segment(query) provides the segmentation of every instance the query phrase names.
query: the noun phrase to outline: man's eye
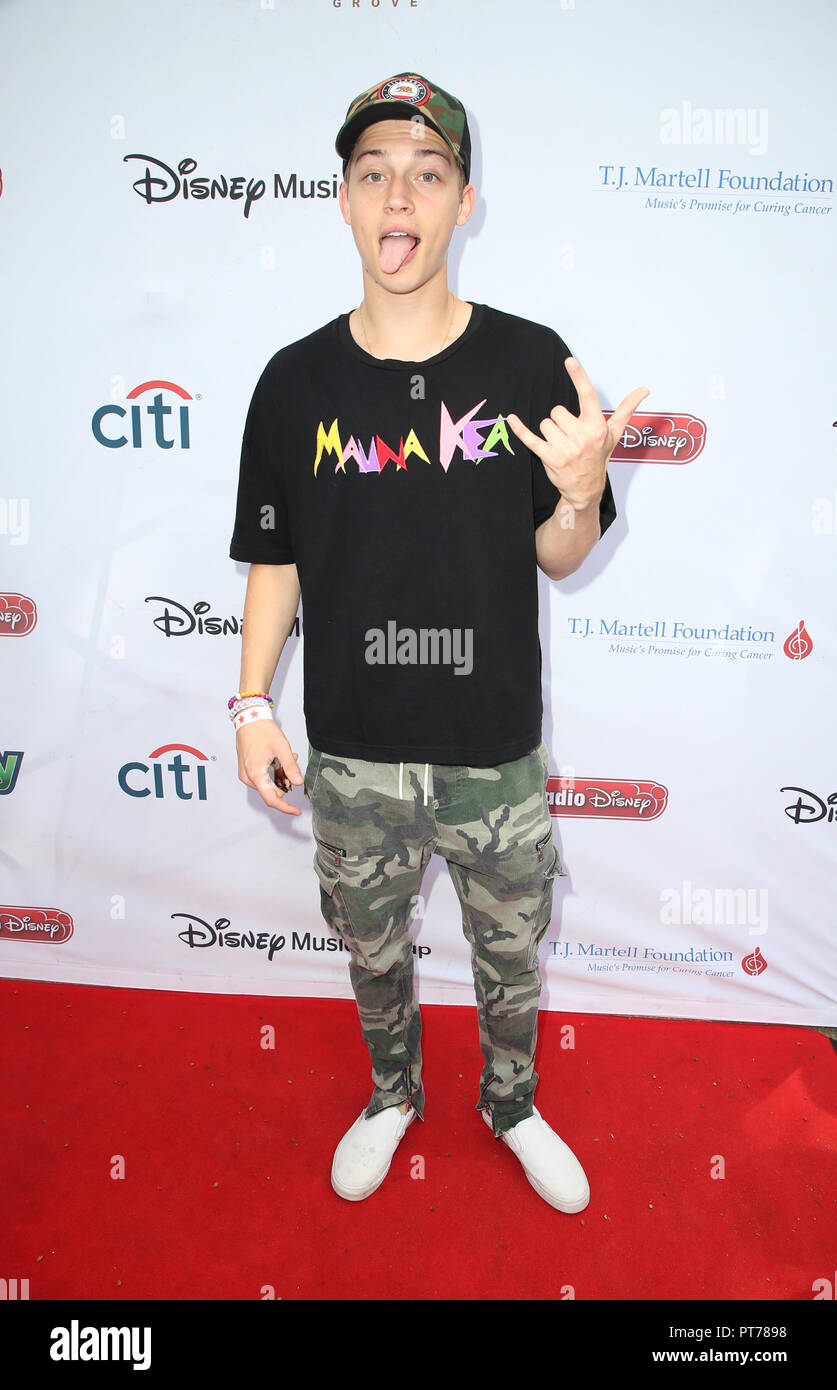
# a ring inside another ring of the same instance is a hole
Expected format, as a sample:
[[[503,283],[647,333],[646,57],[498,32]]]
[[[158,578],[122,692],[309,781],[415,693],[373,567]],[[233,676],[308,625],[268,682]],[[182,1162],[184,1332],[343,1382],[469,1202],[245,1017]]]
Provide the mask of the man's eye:
[[[420,180],[440,181],[438,175],[433,171],[424,171],[418,176]],[[384,176],[378,171],[372,171],[368,172],[364,177],[363,181],[371,180],[377,182],[382,180]]]

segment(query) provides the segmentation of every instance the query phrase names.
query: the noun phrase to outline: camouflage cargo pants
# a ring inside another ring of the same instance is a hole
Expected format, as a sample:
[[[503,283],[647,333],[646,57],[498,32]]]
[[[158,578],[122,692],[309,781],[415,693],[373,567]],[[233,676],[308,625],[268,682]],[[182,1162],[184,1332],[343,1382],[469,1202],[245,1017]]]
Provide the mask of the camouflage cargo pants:
[[[470,945],[483,1064],[477,1110],[490,1105],[495,1138],[531,1114],[537,1078],[534,1061],[541,982],[537,949],[551,921],[553,877],[564,872],[554,845],[546,792],[548,753],[543,739],[528,755],[494,767],[385,763],[331,755],[310,747],[303,787],[310,801],[322,914],[350,951],[349,970],[364,1039],[371,1057],[374,1088],[366,1116],[408,1100],[424,1120],[420,1011],[414,993],[411,921],[428,861],[436,851],[445,858],[461,906],[463,931]]]

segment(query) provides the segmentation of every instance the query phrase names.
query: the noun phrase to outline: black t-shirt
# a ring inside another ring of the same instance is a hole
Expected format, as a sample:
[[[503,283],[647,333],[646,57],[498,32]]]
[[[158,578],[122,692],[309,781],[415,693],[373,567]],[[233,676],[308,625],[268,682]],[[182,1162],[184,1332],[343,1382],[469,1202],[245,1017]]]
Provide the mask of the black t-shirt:
[[[524,447],[504,418],[514,412],[535,432],[558,403],[579,415],[577,394],[564,364],[570,350],[551,328],[475,303],[465,330],[450,346],[425,361],[378,360],[354,343],[346,313],[272,356],[255,387],[243,434],[236,516],[229,555],[239,561],[296,565],[301,589],[304,645],[304,712],[310,745],[332,754],[386,762],[410,761],[490,766],[521,757],[541,741],[542,705],[535,528],[552,515],[560,496],[538,456]],[[617,515],[609,479],[599,508],[602,535]]]

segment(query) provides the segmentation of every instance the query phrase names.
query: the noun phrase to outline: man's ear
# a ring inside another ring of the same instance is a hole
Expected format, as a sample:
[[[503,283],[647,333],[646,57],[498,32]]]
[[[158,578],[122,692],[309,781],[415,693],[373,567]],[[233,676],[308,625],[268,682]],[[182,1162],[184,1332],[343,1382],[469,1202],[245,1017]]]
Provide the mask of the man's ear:
[[[338,189],[338,200],[342,215],[347,225],[351,225],[351,220],[348,199],[348,190],[345,178]]]
[[[457,217],[455,225],[460,226],[465,224],[470,218],[474,209],[476,197],[476,190],[473,185],[467,184],[463,189],[460,195],[459,211]]]

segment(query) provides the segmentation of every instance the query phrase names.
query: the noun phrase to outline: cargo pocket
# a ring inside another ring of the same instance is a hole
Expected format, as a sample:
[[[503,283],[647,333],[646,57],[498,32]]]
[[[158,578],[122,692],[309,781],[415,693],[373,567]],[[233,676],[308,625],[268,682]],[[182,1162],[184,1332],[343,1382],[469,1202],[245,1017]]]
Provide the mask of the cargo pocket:
[[[546,862],[550,848],[554,848],[552,837],[552,827],[544,833],[536,843],[535,848],[539,864]]]
[[[552,864],[546,877],[550,878],[556,875],[565,876],[566,872],[552,837],[552,828],[536,842],[536,851],[539,864]]]
[[[362,942],[358,940],[341,886],[339,868],[323,861],[319,845],[312,862],[321,887],[321,909],[323,917],[331,931],[340,937],[355,962],[367,968],[371,968],[365,956]]]
[[[316,850],[313,862],[314,868],[323,889],[329,898],[333,897],[335,888],[339,881],[339,870],[335,867],[323,864],[320,859],[319,850]]]
[[[544,854],[545,868],[542,894],[533,920],[531,941],[527,965],[529,969],[533,969],[537,963],[539,946],[551,922],[553,901],[553,881],[556,874],[564,872],[557,849],[553,844],[547,844]]]

